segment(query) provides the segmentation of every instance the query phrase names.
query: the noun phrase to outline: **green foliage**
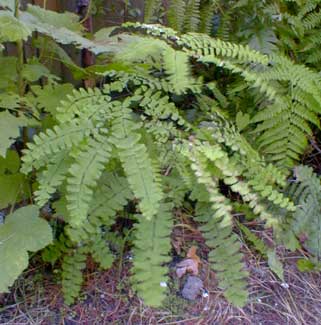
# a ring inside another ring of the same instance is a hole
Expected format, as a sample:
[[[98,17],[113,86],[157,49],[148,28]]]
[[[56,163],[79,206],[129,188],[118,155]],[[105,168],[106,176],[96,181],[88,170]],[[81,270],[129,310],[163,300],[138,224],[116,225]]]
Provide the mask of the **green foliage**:
[[[6,152],[7,150],[10,146],[20,134],[20,132],[19,128],[22,126],[27,125],[27,120],[23,117],[16,117],[11,114],[7,111],[2,111],[4,112],[0,112],[0,136],[2,140],[1,142],[0,149],[0,154],[3,158],[4,157],[6,156]]]
[[[280,47],[284,48],[284,50],[290,52],[297,61],[302,62],[308,65],[319,69],[321,58],[318,53],[318,49],[321,41],[320,36],[321,20],[319,11],[321,2],[317,0],[308,0],[301,3],[297,1],[294,6],[288,5],[283,7],[283,18],[279,28],[280,42]]]
[[[126,109],[126,102],[125,105],[113,113],[115,118],[112,127],[112,136],[111,141],[118,150],[119,151],[118,155],[128,179],[129,185],[130,185],[135,196],[141,200],[139,206],[143,215],[149,220],[157,213],[159,207],[159,203],[162,197],[161,191],[153,174],[152,165],[145,146],[139,142],[141,137],[138,132],[134,132],[141,126],[130,118],[130,111]]]
[[[129,53],[114,58],[132,66],[131,70],[105,71],[106,84],[101,89],[77,90],[55,110],[56,127],[34,136],[34,144],[29,144],[23,155],[24,166],[22,170],[27,173],[34,168],[39,171],[39,187],[35,193],[37,203],[44,204],[56,190],[60,195],[60,209],[67,224],[66,233],[71,240],[73,253],[67,253],[67,260],[72,257],[77,246],[86,249],[104,267],[108,267],[112,260],[101,229],[113,225],[117,211],[121,211],[133,192],[135,212],[140,212],[138,222],[135,226],[133,284],[139,295],[149,304],[160,306],[165,290],[160,284],[166,281],[166,264],[168,257],[171,213],[169,208],[163,209],[164,203],[179,206],[183,203],[186,194],[192,191],[192,199],[197,201],[196,220],[202,224],[201,228],[210,250],[209,259],[212,267],[217,273],[219,284],[228,300],[241,307],[247,302],[246,279],[247,273],[243,269],[240,241],[233,231],[233,209],[237,208],[236,199],[222,191],[221,182],[232,193],[255,215],[263,220],[277,232],[282,232],[282,214],[271,213],[279,209],[292,213],[297,208],[281,191],[286,185],[286,174],[273,165],[268,163],[252,145],[241,135],[231,119],[219,113],[226,107],[229,94],[224,94],[215,79],[203,78],[206,69],[223,69],[242,80],[249,95],[260,96],[260,106],[268,105],[272,102],[283,103],[287,86],[283,86],[284,81],[291,82],[305,91],[317,96],[313,83],[317,81],[317,77],[313,72],[277,57],[264,55],[245,46],[237,45],[199,34],[189,34],[177,36],[173,30],[160,27],[127,23],[118,32],[134,32],[138,44],[148,44],[148,38],[160,51],[151,46],[141,47],[139,59]],[[127,182],[131,191],[121,193],[109,175],[110,171],[122,183],[121,188],[125,190]],[[281,64],[285,63],[293,71],[297,71],[295,78],[281,73]],[[268,254],[272,266],[281,278],[281,273],[274,255]],[[75,297],[81,283],[78,279],[70,297],[66,291],[68,303]],[[237,123],[239,128],[251,126],[249,117],[242,124],[238,115]],[[195,186],[202,186],[201,196],[194,192]],[[84,267],[82,256],[77,273]],[[71,279],[68,275],[62,282],[67,285]],[[262,123],[251,121],[258,129]],[[71,263],[63,264],[63,268],[69,269]],[[274,78],[281,80],[276,88]],[[95,237],[95,246],[91,239]]]
[[[283,266],[276,254],[276,253],[275,249],[268,247],[263,240],[253,233],[245,226],[240,223],[238,223],[238,227],[239,227],[246,238],[263,257],[267,259],[268,263],[269,266],[274,273],[284,282]]]
[[[298,206],[297,211],[296,211],[290,224],[290,229],[298,236],[303,235],[307,237],[306,241],[304,242],[304,246],[312,253],[316,260],[320,260],[321,256],[321,217],[320,213],[321,209],[321,185],[320,178],[313,172],[312,168],[305,166],[299,166],[295,168],[295,180],[291,185],[289,189],[289,195],[291,196]]]
[[[68,250],[68,254],[64,256],[62,264],[62,288],[64,296],[65,302],[67,304],[72,304],[75,298],[79,296],[83,280],[83,276],[82,272],[86,265],[87,251],[87,247],[81,247],[79,248],[75,248]]]
[[[162,3],[158,0],[148,0],[144,2],[144,22],[149,23],[155,22],[155,15],[157,15],[157,12],[160,8],[160,3]]]
[[[19,172],[20,166],[20,160],[18,154],[12,150],[8,150],[5,158],[0,157],[0,186],[2,190],[2,193],[0,197],[0,209],[3,209],[18,202],[22,199],[30,195],[29,190],[29,186],[26,178],[23,174]]]
[[[119,28],[99,31],[91,40],[84,37],[84,31],[76,15],[69,13],[57,14],[32,5],[15,17],[8,9],[0,10],[0,17],[8,26],[0,35],[0,42],[18,42],[18,47],[35,31],[42,35],[34,41],[40,52],[39,58],[29,58],[24,65],[21,47],[18,59],[0,54],[0,93],[1,137],[0,183],[5,185],[10,198],[0,199],[0,208],[13,203],[24,196],[20,189],[28,177],[38,179],[32,194],[39,208],[49,203],[55,210],[54,218],[59,218],[55,241],[42,252],[43,259],[53,265],[61,261],[63,291],[66,303],[72,304],[80,292],[88,254],[102,268],[110,268],[117,253],[113,245],[118,240],[123,250],[128,233],[134,233],[134,240],[127,240],[133,247],[132,286],[147,305],[160,306],[165,299],[171,236],[175,209],[188,204],[210,250],[208,258],[226,298],[236,306],[244,306],[247,300],[246,280],[247,274],[243,264],[240,238],[233,232],[235,221],[234,212],[245,212],[248,217],[263,220],[267,227],[272,227],[278,239],[292,232],[298,237],[303,231],[309,235],[306,245],[315,256],[319,257],[318,218],[318,197],[309,193],[320,193],[320,182],[318,178],[299,169],[297,182],[286,192],[288,171],[301,157],[315,128],[320,128],[319,117],[321,106],[319,74],[302,64],[296,64],[284,55],[296,53],[288,40],[289,50],[274,54],[275,35],[282,35],[283,22],[264,31],[264,25],[276,20],[263,18],[276,10],[264,2],[238,1],[221,7],[220,26],[213,26],[213,14],[219,6],[219,1],[173,1],[168,2],[164,17],[160,1],[145,1],[145,22],[165,20],[178,31],[159,25],[127,23]],[[74,90],[71,84],[58,84],[59,79],[51,73],[46,58],[62,61],[78,79],[90,77],[101,81],[99,88]],[[76,48],[109,55],[97,58],[101,65],[85,68],[78,67],[58,44],[73,44]],[[318,8],[311,1],[305,6],[298,3],[294,6],[303,19],[303,28],[293,17],[295,35],[303,35],[319,26],[319,17],[312,13]],[[246,228],[242,232],[268,260],[272,270],[282,279],[282,267],[274,251],[268,248]],[[19,170],[18,156],[9,149],[18,137],[24,141],[21,174]],[[231,19],[238,13],[244,21],[253,5],[253,19],[244,32]],[[119,219],[128,219],[133,231],[119,228]],[[31,124],[39,127],[27,145],[28,128]],[[234,39],[249,42],[251,46],[234,43]],[[256,34],[251,28],[262,22]],[[214,38],[197,31],[219,35]],[[125,239],[117,238],[123,231]],[[282,10],[294,10],[286,5]]]
[[[168,7],[166,13],[166,20],[169,26],[174,29],[181,32],[203,32],[210,33],[212,28],[212,19],[217,9],[218,9],[219,1],[215,0],[172,0],[168,2]]]
[[[20,40],[27,40],[27,39],[31,34],[31,30],[16,18],[10,12],[6,11],[0,11],[0,23],[2,27],[0,31],[0,43],[7,42],[14,42]]]
[[[69,221],[72,226],[79,226],[87,217],[90,202],[92,198],[93,192],[92,188],[96,185],[97,181],[103,172],[104,166],[108,161],[110,154],[111,148],[109,144],[104,142],[104,140],[100,141],[96,141],[89,138],[84,149],[77,153],[77,159],[70,167],[68,171],[70,175],[67,180],[66,196],[68,204],[68,209],[70,218]]]
[[[138,222],[135,227],[134,252],[134,265],[132,270],[133,274],[132,280],[134,287],[139,293],[142,298],[152,306],[156,307],[161,305],[165,296],[168,279],[166,275],[168,271],[164,264],[170,261],[168,254],[170,250],[170,237],[172,226],[172,203],[161,203],[159,210],[152,219],[147,221],[138,215]]]
[[[246,283],[244,280],[248,273],[242,270],[244,265],[241,263],[240,244],[236,235],[232,231],[232,220],[231,207],[228,201],[218,190],[218,185],[215,180],[208,171],[207,162],[201,155],[194,153],[192,168],[197,176],[197,181],[205,186],[209,195],[209,200],[213,205],[208,205],[207,201],[202,207],[201,203],[197,210],[197,221],[204,223],[201,229],[207,245],[212,249],[208,257],[212,267],[217,273],[219,285],[224,291],[225,295],[229,301],[238,306],[243,306],[247,299]]]
[[[6,220],[4,224],[0,224],[0,260],[1,264],[0,287],[0,292],[8,292],[9,287],[28,265],[28,252],[36,252],[52,242],[52,235],[51,230],[47,222],[38,217],[38,207],[30,205],[30,206],[20,208],[13,213],[6,216]]]

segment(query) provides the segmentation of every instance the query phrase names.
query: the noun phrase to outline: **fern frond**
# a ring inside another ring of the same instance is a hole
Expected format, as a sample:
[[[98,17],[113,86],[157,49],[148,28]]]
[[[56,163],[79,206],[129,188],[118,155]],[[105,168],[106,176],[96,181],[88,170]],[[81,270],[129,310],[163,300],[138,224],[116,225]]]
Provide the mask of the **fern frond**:
[[[111,267],[113,262],[114,258],[110,250],[106,241],[99,233],[96,233],[90,238],[89,251],[93,258],[95,262],[99,264],[100,265],[102,269],[107,269]]]
[[[313,172],[312,168],[305,166],[299,166],[295,168],[295,173],[296,179],[294,183],[292,183],[289,189],[289,193],[297,203],[298,207],[294,215],[290,227],[295,231],[293,232],[298,236],[304,233],[308,239],[304,242],[304,246],[319,260],[321,259],[321,213],[320,215],[321,207],[321,182],[319,177]]]
[[[140,201],[139,206],[143,215],[148,219],[150,219],[157,213],[162,194],[160,187],[155,181],[150,158],[148,157],[146,147],[139,142],[141,137],[137,130],[139,129],[140,125],[132,120],[129,110],[124,103],[122,109],[114,110],[114,118],[111,130],[112,132],[111,142],[118,150],[118,154],[128,179],[129,184],[134,194]]]
[[[89,220],[92,225],[98,223],[97,219],[99,219],[101,223],[106,226],[110,226],[113,221],[113,217],[116,215],[117,211],[121,210],[132,197],[132,193],[129,188],[127,180],[123,177],[118,176],[110,173],[104,173],[100,179],[98,183],[91,202],[89,212]]]
[[[123,177],[117,176],[110,173],[104,172],[98,182],[91,200],[87,219],[82,223],[81,227],[74,227],[68,226],[66,230],[68,236],[77,242],[87,241],[98,232],[100,233],[100,227],[102,226],[109,227],[114,223],[117,212],[122,210],[128,201],[133,198],[132,192],[130,191],[127,180]]]
[[[24,156],[22,157],[23,165],[21,169],[23,173],[27,173],[31,171],[34,166],[37,169],[43,166],[50,161],[53,155],[63,150],[71,149],[75,145],[79,144],[85,136],[89,134],[92,128],[92,124],[86,120],[79,124],[73,121],[60,126],[56,125],[53,128],[34,136],[34,143],[28,143],[28,149],[24,150]]]
[[[47,165],[46,170],[43,171],[38,178],[39,188],[34,192],[35,196],[35,200],[38,206],[44,206],[51,196],[63,182],[70,166],[71,161],[66,151],[62,151],[60,154],[59,152],[55,158]]]
[[[319,12],[314,12],[310,13],[303,19],[302,23],[305,30],[305,31],[313,29],[317,27],[317,26],[321,24],[321,16]]]
[[[133,285],[139,296],[144,299],[145,303],[155,307],[160,306],[165,296],[168,279],[166,275],[168,271],[164,264],[170,261],[168,254],[171,246],[170,241],[170,235],[172,227],[172,204],[168,203],[161,203],[160,207],[156,215],[150,220],[143,219],[138,215],[138,222],[135,226],[134,255],[134,265],[132,269],[133,274],[132,279]]]
[[[68,202],[67,206],[70,216],[69,223],[73,226],[80,226],[87,218],[89,209],[89,205],[93,195],[93,189],[96,185],[109,159],[111,151],[111,145],[103,139],[99,141],[90,139],[81,152],[77,154],[76,160],[71,166],[69,170],[70,176],[67,181],[67,192],[66,197]]]
[[[203,1],[201,6],[200,13],[200,23],[199,30],[197,30],[201,33],[211,34],[211,30],[213,23],[213,17],[216,10],[219,4],[219,0],[210,0],[203,3]]]
[[[209,261],[213,269],[218,272],[217,275],[219,282],[219,286],[224,290],[224,294],[229,301],[238,306],[243,306],[247,299],[247,295],[246,284],[244,280],[248,273],[243,270],[243,263],[241,263],[240,244],[237,237],[232,231],[233,224],[231,212],[232,208],[229,200],[219,193],[217,180],[208,172],[206,159],[197,153],[194,148],[191,159],[192,163],[191,167],[195,173],[198,182],[204,185],[209,193],[211,205],[205,204],[202,210],[200,204],[196,212],[198,221],[204,223],[201,229],[207,245],[212,249],[209,255]]]
[[[167,75],[167,79],[170,84],[172,88],[174,93],[181,94],[186,93],[187,89],[192,88],[194,79],[191,75],[190,67],[189,62],[189,56],[185,53],[181,51],[177,51],[169,47],[168,49],[164,50],[163,55],[163,63],[164,61],[163,67]]]
[[[151,117],[156,120],[165,120],[170,119],[176,122],[180,126],[185,126],[190,129],[191,127],[188,122],[183,118],[173,102],[170,102],[169,96],[163,96],[161,91],[155,91],[152,89],[148,89],[150,90],[143,91],[142,98],[138,104],[144,109],[145,114]]]
[[[227,9],[227,11],[223,13],[220,17],[220,20],[219,27],[215,36],[219,39],[225,41],[231,41],[232,35],[231,30],[232,32],[232,23],[233,19],[230,12]]]
[[[169,7],[167,11],[167,18],[169,27],[170,27],[177,31],[182,31],[182,30],[184,26],[184,20],[185,8],[186,4],[184,0],[171,0],[169,4]]]
[[[60,106],[57,109],[58,115],[57,113],[56,119],[61,123],[65,123],[70,121],[76,118],[83,120],[91,120],[94,122],[98,120],[102,115],[107,113],[106,108],[108,101],[109,103],[110,97],[107,95],[102,93],[100,89],[95,88],[91,88],[85,89],[81,88],[73,91],[73,95],[68,95],[66,100],[62,101]]]
[[[184,17],[184,31],[194,32],[198,30],[199,25],[200,21],[200,0],[188,0],[186,4],[186,7]]]
[[[87,248],[83,247],[79,247],[81,248],[72,249],[64,256],[62,264],[62,290],[64,297],[65,302],[67,305],[71,305],[79,295],[83,281],[83,276],[82,271],[86,266]]]
[[[269,57],[257,51],[250,49],[250,47],[227,42],[221,40],[216,38],[212,38],[206,35],[193,33],[189,33],[184,35],[178,40],[178,44],[180,44],[184,46],[197,56],[204,62],[211,62],[212,57],[221,57],[237,59],[240,62],[249,62],[258,63],[266,66],[269,62]]]
[[[157,0],[147,0],[145,1],[144,2],[144,21],[145,23],[149,23],[153,22],[154,14],[158,12],[159,12],[161,1]]]

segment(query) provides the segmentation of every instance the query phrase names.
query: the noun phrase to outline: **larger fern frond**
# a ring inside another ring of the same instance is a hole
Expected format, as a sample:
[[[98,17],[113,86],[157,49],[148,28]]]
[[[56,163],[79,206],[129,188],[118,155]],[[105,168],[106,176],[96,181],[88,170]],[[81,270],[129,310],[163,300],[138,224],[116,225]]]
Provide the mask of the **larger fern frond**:
[[[197,215],[197,220],[205,224],[200,228],[206,240],[206,244],[212,249],[209,255],[209,260],[213,268],[217,273],[219,285],[224,291],[226,298],[234,304],[239,306],[243,306],[247,299],[247,295],[246,284],[244,280],[248,273],[243,270],[243,263],[241,263],[240,244],[236,235],[232,231],[233,224],[231,212],[232,210],[230,203],[224,196],[219,193],[217,180],[208,172],[206,159],[198,153],[194,149],[192,153],[192,167],[199,183],[204,185],[209,193],[211,205],[205,205],[203,210],[199,204]],[[210,213],[209,206],[212,211]]]
[[[97,182],[101,175],[110,156],[111,148],[110,144],[103,139],[99,141],[90,139],[81,152],[77,154],[76,161],[70,166],[69,173],[72,175],[68,179],[66,199],[68,203],[67,207],[70,215],[69,223],[73,226],[79,226],[86,220],[89,209],[89,204],[93,195],[93,188],[96,186]]]
[[[139,142],[141,137],[137,130],[138,130],[140,126],[132,120],[129,109],[123,103],[122,109],[114,110],[114,118],[112,126],[112,136],[111,141],[118,150],[118,154],[132,190],[137,198],[140,199],[139,206],[143,214],[147,219],[151,219],[157,212],[159,207],[159,203],[162,197],[162,193],[159,185],[155,181],[155,176],[154,176],[150,158],[148,156],[147,151],[145,146]]]
[[[146,2],[145,0],[144,11],[144,21],[145,23],[149,23],[154,22],[155,19],[152,18],[154,18],[154,14],[159,11],[161,3],[161,1],[157,0],[147,0]]]
[[[207,1],[202,2],[202,3],[200,11],[200,21],[199,32],[201,33],[212,34],[213,17],[219,4],[219,0],[209,0]]]
[[[156,215],[150,220],[143,219],[138,215],[138,223],[135,227],[134,254],[134,262],[132,280],[134,286],[139,296],[143,298],[146,303],[155,307],[160,306],[164,298],[168,281],[166,275],[168,271],[164,264],[170,261],[168,254],[170,249],[170,236],[172,225],[172,204],[168,203],[161,203],[160,207]]]
[[[294,215],[292,220],[291,227],[297,236],[304,235],[308,238],[307,239],[304,244],[311,253],[319,260],[321,259],[321,184],[320,178],[313,172],[312,168],[305,166],[299,166],[295,168],[295,173],[296,179],[294,183],[292,183],[289,189],[289,195],[293,197],[298,206],[297,210]]]
[[[97,233],[93,234],[91,238],[90,237],[89,251],[93,258],[95,262],[99,264],[103,269],[107,269],[111,267],[113,262],[114,258],[108,246],[108,244],[100,234],[96,232]]]
[[[83,277],[82,270],[86,267],[87,251],[87,247],[81,247],[79,248],[71,249],[64,257],[62,264],[62,289],[64,297],[65,303],[69,305],[73,303],[74,301],[79,295],[83,281]]]
[[[194,32],[199,30],[198,29],[200,21],[200,0],[188,0],[186,5],[184,24],[184,31]]]
[[[31,171],[32,167],[39,168],[45,165],[53,155],[63,150],[70,149],[74,145],[79,144],[92,128],[92,124],[87,121],[83,121],[80,124],[73,121],[60,126],[54,126],[53,130],[49,129],[45,132],[41,133],[33,137],[34,143],[28,143],[28,149],[24,151],[22,172],[27,173]]]
[[[188,88],[192,88],[193,84],[193,78],[191,74],[189,62],[189,58],[187,54],[181,51],[177,51],[170,47],[163,52],[164,69],[168,77],[168,81],[170,82],[171,86],[175,93],[180,94],[185,93]]]
[[[247,46],[240,45],[228,42],[226,42],[216,38],[212,38],[206,35],[199,34],[193,33],[189,33],[184,35],[178,40],[178,44],[184,45],[186,48],[191,50],[197,56],[201,58],[203,62],[211,62],[211,57],[224,57],[233,59],[237,59],[241,62],[249,62],[258,63],[264,65],[268,64],[269,60],[268,56],[265,55],[251,49]]]
[[[177,31],[182,31],[182,30],[184,26],[184,20],[185,8],[186,4],[184,0],[171,0],[169,4],[169,7],[167,11],[167,15],[168,25],[172,28]]]
[[[58,114],[56,116],[57,120],[61,123],[65,123],[77,118],[81,120],[90,120],[94,122],[94,123],[99,120],[100,122],[103,116],[108,117],[108,103],[110,99],[109,95],[103,94],[101,90],[96,88],[92,89],[91,88],[87,89],[80,88],[79,90],[74,90],[72,96],[67,96],[67,100],[62,101],[61,105],[57,109]]]

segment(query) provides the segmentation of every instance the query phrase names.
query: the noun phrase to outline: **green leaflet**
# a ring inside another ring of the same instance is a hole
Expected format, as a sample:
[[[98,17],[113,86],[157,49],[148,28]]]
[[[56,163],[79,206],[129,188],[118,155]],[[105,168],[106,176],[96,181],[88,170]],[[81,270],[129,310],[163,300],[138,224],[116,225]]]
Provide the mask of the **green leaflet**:
[[[35,100],[34,98],[35,104],[39,109],[44,108],[46,112],[51,113],[54,117],[57,113],[57,110],[62,100],[65,100],[67,96],[71,94],[73,90],[73,86],[67,83],[65,84],[50,84],[46,85],[42,88],[39,86],[32,86],[32,91],[36,96]]]
[[[29,190],[29,186],[26,178],[24,174],[19,173],[20,163],[20,159],[16,151],[12,150],[8,150],[5,158],[0,157],[0,186],[1,190],[0,203],[0,210],[14,204],[24,198],[28,195],[30,195]]]
[[[164,70],[168,76],[167,78],[173,88],[173,91],[178,94],[181,94],[186,92],[189,87],[190,89],[193,85],[193,81],[195,83],[191,75],[189,63],[188,60],[190,59],[186,53],[172,49],[173,48],[169,48],[165,50],[164,49],[163,54]]]
[[[27,40],[27,38],[31,35],[32,31],[29,27],[22,22],[20,21],[16,18],[10,12],[6,11],[0,11],[0,27],[1,25],[0,34],[0,42],[14,42],[22,40]]]
[[[8,150],[6,154],[5,158],[4,158],[0,156],[0,174],[4,174],[9,172],[9,173],[13,174],[18,172],[20,167],[20,160],[19,156],[17,152],[13,150]]]
[[[26,197],[29,191],[28,184],[24,175],[20,173],[11,174],[5,175],[0,174],[0,185],[1,189],[0,204],[0,209],[2,209],[19,202],[19,200]]]
[[[15,0],[0,0],[0,6],[6,9],[10,9],[13,13],[15,6]]]
[[[45,65],[42,64],[35,59],[30,59],[27,64],[24,65],[22,71],[22,75],[24,79],[30,82],[34,82],[38,80],[42,77],[47,78],[50,80],[48,81],[53,80],[58,78],[53,75],[52,75]]]
[[[75,14],[71,12],[58,13],[54,11],[44,9],[38,6],[31,5],[29,4],[27,8],[27,12],[31,14],[34,17],[40,22],[44,24],[48,24],[57,29],[64,28],[73,32],[80,33],[84,31],[84,27],[82,25],[79,21],[79,17]]]
[[[0,112],[0,135],[1,139],[0,148],[0,154],[3,158],[4,157],[6,156],[6,152],[10,145],[16,141],[14,140],[20,136],[20,127],[26,126],[28,123],[27,119],[23,116],[19,117],[17,117],[11,114],[7,111],[2,111],[4,112]]]
[[[4,224],[0,225],[0,261],[1,265],[0,282],[0,292],[7,292],[14,281],[28,265],[28,251],[35,252],[43,248],[47,245],[51,243],[52,239],[51,229],[45,220],[38,218],[38,208],[35,206],[29,206],[18,209],[13,213],[6,216],[6,220]]]

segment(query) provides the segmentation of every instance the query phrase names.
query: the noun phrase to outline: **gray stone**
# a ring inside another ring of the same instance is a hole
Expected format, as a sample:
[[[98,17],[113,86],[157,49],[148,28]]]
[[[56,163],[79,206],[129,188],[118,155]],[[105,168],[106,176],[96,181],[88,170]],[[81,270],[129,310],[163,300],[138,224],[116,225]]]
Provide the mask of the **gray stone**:
[[[190,300],[192,301],[196,299],[199,294],[200,294],[203,287],[203,282],[199,277],[195,276],[188,275],[185,283],[181,292],[182,295],[184,299]]]
[[[0,224],[3,224],[4,222],[5,217],[5,213],[4,212],[0,212]]]

